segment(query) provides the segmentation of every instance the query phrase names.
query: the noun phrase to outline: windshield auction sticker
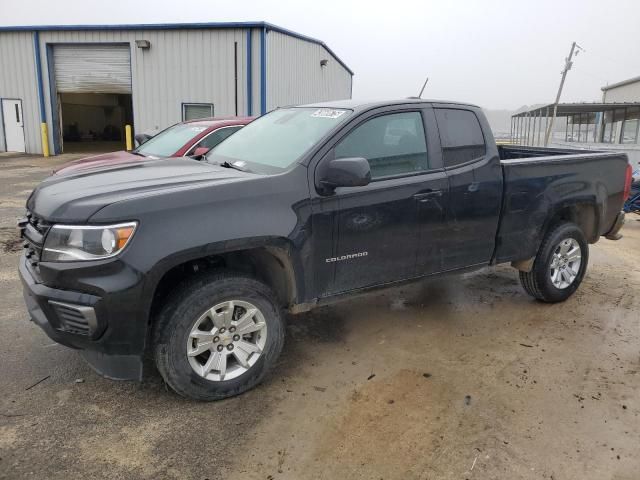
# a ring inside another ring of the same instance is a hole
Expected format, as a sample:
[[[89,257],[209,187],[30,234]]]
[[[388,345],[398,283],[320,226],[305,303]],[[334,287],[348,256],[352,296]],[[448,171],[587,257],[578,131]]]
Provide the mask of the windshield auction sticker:
[[[334,119],[339,117],[344,114],[347,110],[341,110],[325,108],[320,108],[322,109],[318,109],[311,114],[312,117],[321,118],[329,118]]]

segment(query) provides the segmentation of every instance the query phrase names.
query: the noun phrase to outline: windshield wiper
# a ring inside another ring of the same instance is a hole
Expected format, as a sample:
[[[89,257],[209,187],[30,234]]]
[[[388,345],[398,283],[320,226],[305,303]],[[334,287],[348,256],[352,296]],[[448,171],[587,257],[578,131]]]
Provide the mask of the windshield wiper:
[[[134,151],[129,152],[135,155],[142,156],[142,157],[146,157],[147,156],[137,151],[133,150]]]
[[[228,162],[229,161],[224,161],[220,163],[216,163],[216,164],[225,168],[230,168],[245,172],[249,171],[248,170]]]

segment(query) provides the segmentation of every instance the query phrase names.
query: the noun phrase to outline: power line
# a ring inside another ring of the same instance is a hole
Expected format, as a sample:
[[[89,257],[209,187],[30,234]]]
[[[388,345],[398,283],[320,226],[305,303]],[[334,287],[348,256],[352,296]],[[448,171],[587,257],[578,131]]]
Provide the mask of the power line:
[[[569,55],[565,60],[565,64],[564,68],[561,73],[562,75],[556,98],[553,107],[553,111],[551,119],[545,133],[545,141],[544,145],[547,146],[549,141],[550,135],[553,128],[553,124],[557,114],[557,109],[560,99],[568,71],[572,68],[573,64],[572,59],[575,53],[576,57],[580,52],[585,50],[581,47],[574,41],[572,44],[571,49]]]

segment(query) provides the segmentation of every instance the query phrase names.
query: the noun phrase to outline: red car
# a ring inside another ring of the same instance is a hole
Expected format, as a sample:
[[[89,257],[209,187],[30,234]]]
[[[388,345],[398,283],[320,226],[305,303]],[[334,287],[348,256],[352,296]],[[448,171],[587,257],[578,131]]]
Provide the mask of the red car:
[[[64,164],[54,171],[55,175],[74,173],[79,170],[94,167],[120,164],[138,160],[188,156],[199,158],[233,133],[252,121],[256,117],[222,117],[193,120],[175,124],[152,137],[131,152],[125,151],[119,151],[97,155],[72,161]]]

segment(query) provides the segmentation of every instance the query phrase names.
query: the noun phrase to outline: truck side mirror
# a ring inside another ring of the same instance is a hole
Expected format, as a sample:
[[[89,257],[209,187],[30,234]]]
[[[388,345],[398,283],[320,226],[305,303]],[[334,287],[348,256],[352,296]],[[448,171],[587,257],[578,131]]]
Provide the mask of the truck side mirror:
[[[321,186],[330,191],[338,187],[344,187],[367,186],[371,181],[371,176],[369,163],[365,158],[357,157],[345,158],[334,159],[329,162],[322,175],[319,182]]]

